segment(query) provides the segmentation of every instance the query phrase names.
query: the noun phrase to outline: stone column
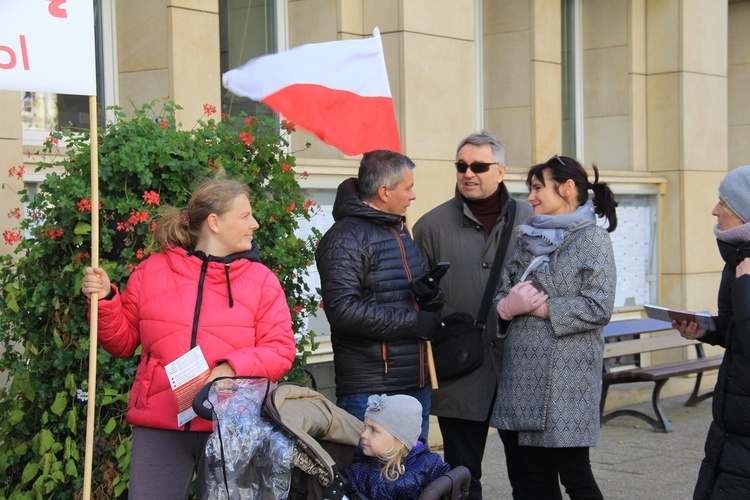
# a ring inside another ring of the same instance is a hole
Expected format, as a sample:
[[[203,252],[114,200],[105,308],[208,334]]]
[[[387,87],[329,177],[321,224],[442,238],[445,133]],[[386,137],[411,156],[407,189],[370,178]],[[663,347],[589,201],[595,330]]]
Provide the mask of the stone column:
[[[663,215],[662,276],[661,302],[667,305],[692,309],[704,309],[706,304],[714,304],[722,262],[719,257],[712,231],[715,219],[710,213],[717,200],[717,186],[727,171],[727,2],[697,2],[686,0],[646,2],[648,167],[650,171],[668,179]]]
[[[220,108],[221,85],[220,78],[218,0],[134,0],[126,2],[116,2],[120,101],[127,112],[131,100],[137,107],[152,100],[168,97],[183,107],[184,111],[178,114],[178,119],[187,125],[201,116],[203,103],[208,103]]]

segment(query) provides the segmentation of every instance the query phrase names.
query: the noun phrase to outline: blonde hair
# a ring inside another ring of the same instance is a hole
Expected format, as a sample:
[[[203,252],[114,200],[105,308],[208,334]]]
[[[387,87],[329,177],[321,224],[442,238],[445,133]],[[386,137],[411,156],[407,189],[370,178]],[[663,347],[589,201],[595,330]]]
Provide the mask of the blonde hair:
[[[212,179],[208,178],[199,181],[191,196],[185,211],[172,206],[165,206],[155,219],[156,225],[154,232],[153,245],[157,249],[163,246],[176,246],[187,249],[193,248],[196,244],[201,231],[202,224],[210,214],[222,215],[231,209],[234,200],[237,196],[244,195],[249,197],[249,192],[246,185],[235,179],[227,178]]]
[[[405,471],[404,465],[402,463],[403,459],[408,455],[409,451],[404,444],[394,437],[394,446],[382,454],[378,455],[378,457],[384,464],[380,474],[387,482],[395,482]]]

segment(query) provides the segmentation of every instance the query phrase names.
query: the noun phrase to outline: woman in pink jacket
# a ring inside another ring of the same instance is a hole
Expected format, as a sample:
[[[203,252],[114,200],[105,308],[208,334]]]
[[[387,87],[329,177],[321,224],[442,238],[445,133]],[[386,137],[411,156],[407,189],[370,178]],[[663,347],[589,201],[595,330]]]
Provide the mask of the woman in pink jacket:
[[[199,499],[206,496],[204,447],[212,429],[211,422],[198,418],[191,419],[171,385],[166,366],[173,362],[182,367],[203,358],[208,368],[208,381],[221,376],[261,376],[276,381],[289,371],[296,353],[290,313],[284,293],[276,276],[260,262],[252,233],[259,227],[253,216],[246,187],[233,179],[203,181],[192,195],[186,211],[168,207],[162,212],[154,234],[155,244],[163,251],[149,256],[134,271],[122,293],[113,286],[102,268],[86,268],[82,286],[84,295],[98,294],[99,315],[98,328],[99,342],[106,351],[117,357],[129,357],[141,346],[140,359],[128,404],[127,421],[134,426],[130,472],[129,495],[138,499],[187,498],[193,473],[197,471],[196,492]]]

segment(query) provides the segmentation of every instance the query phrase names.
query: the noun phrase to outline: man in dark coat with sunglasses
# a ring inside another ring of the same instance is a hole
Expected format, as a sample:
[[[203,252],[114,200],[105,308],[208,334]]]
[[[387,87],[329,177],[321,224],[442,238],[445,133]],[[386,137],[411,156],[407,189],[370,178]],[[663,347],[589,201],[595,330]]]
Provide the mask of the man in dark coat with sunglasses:
[[[439,314],[444,317],[456,312],[467,312],[476,318],[508,215],[511,199],[503,181],[506,169],[504,147],[490,131],[482,131],[464,138],[458,145],[456,156],[456,189],[454,197],[425,214],[414,226],[414,237],[431,266],[442,261],[451,262],[451,268],[441,282],[445,295],[445,304]],[[495,334],[497,322],[496,314],[491,306],[482,335],[485,351],[484,362],[481,367],[456,379],[439,381],[439,389],[432,391],[432,414],[437,416],[444,443],[445,461],[453,467],[464,465],[470,470],[472,477],[469,499],[482,499],[481,468],[500,366],[502,349]],[[509,475],[515,498],[523,498],[523,472],[516,454],[517,442],[516,432],[499,431],[504,444]],[[515,202],[516,209],[505,259],[510,255],[516,239],[515,228],[531,215],[531,206],[525,202]],[[493,296],[498,284],[492,282]]]

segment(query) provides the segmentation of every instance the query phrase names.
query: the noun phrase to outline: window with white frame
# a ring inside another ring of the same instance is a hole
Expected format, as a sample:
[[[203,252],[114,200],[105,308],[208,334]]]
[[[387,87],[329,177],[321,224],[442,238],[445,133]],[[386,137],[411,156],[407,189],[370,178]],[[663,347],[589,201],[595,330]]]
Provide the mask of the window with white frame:
[[[276,52],[279,48],[278,9],[276,0],[219,0],[220,41],[220,64],[222,73],[240,66],[249,60],[263,55]],[[245,97],[236,95],[222,87],[222,112],[233,115],[237,115],[243,112],[250,116],[273,116],[273,112],[263,104]]]

